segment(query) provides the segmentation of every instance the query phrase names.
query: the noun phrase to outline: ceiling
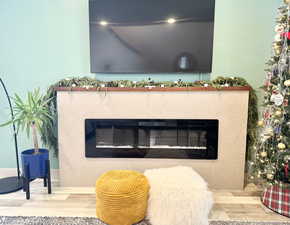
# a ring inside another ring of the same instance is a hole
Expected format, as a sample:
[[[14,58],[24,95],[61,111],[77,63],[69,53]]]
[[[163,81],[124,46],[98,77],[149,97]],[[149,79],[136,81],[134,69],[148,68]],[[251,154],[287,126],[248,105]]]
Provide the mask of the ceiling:
[[[149,23],[155,21],[166,20],[173,17],[177,19],[190,18],[196,21],[214,21],[214,14],[215,0],[144,0],[89,0],[90,22],[97,22],[101,20],[105,20],[111,23]]]

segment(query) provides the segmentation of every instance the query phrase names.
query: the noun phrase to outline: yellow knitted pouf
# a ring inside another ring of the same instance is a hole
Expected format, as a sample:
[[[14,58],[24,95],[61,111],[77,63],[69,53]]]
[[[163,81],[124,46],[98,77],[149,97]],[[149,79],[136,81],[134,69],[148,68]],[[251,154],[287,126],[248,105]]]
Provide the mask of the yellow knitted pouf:
[[[112,170],[100,176],[96,182],[96,213],[98,218],[104,222],[110,225],[131,225],[140,221],[144,219],[147,207],[148,194],[149,188],[149,184],[147,179],[144,175],[140,173],[135,171],[125,170]]]

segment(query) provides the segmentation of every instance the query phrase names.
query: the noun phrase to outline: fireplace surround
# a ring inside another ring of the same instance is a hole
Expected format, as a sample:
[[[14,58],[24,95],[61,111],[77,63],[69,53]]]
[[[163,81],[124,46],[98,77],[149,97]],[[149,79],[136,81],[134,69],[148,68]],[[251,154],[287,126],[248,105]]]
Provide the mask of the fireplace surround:
[[[95,90],[76,88],[60,88],[57,93],[59,149],[59,174],[61,186],[82,186],[93,187],[97,178],[106,171],[114,169],[128,169],[142,172],[147,169],[168,167],[180,165],[192,167],[206,180],[211,188],[220,189],[242,189],[244,185],[244,175],[246,144],[248,105],[249,89],[240,87],[219,89],[198,87],[197,88],[106,88]],[[218,120],[218,148],[217,159],[208,160],[204,159],[160,158],[122,158],[86,157],[85,126],[86,119],[123,120],[133,119],[160,120]]]

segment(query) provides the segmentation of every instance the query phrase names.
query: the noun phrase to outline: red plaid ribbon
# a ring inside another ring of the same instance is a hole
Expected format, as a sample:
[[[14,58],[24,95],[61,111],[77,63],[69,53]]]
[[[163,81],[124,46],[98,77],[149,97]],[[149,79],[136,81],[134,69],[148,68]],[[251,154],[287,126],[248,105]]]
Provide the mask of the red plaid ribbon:
[[[276,185],[270,186],[265,189],[262,196],[262,202],[265,206],[278,213],[285,216],[290,217],[290,185],[288,184],[278,184]]]

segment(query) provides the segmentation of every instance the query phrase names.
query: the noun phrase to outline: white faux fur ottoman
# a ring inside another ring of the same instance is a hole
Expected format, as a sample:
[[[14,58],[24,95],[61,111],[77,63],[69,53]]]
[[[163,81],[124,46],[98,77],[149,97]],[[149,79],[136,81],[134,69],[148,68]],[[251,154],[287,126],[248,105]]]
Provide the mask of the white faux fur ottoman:
[[[207,184],[199,174],[189,167],[178,166],[178,167],[155,169],[146,170],[144,174],[149,180],[150,187],[148,207],[147,214],[147,218],[152,225],[208,225],[208,216],[213,204],[212,192],[208,191]]]

